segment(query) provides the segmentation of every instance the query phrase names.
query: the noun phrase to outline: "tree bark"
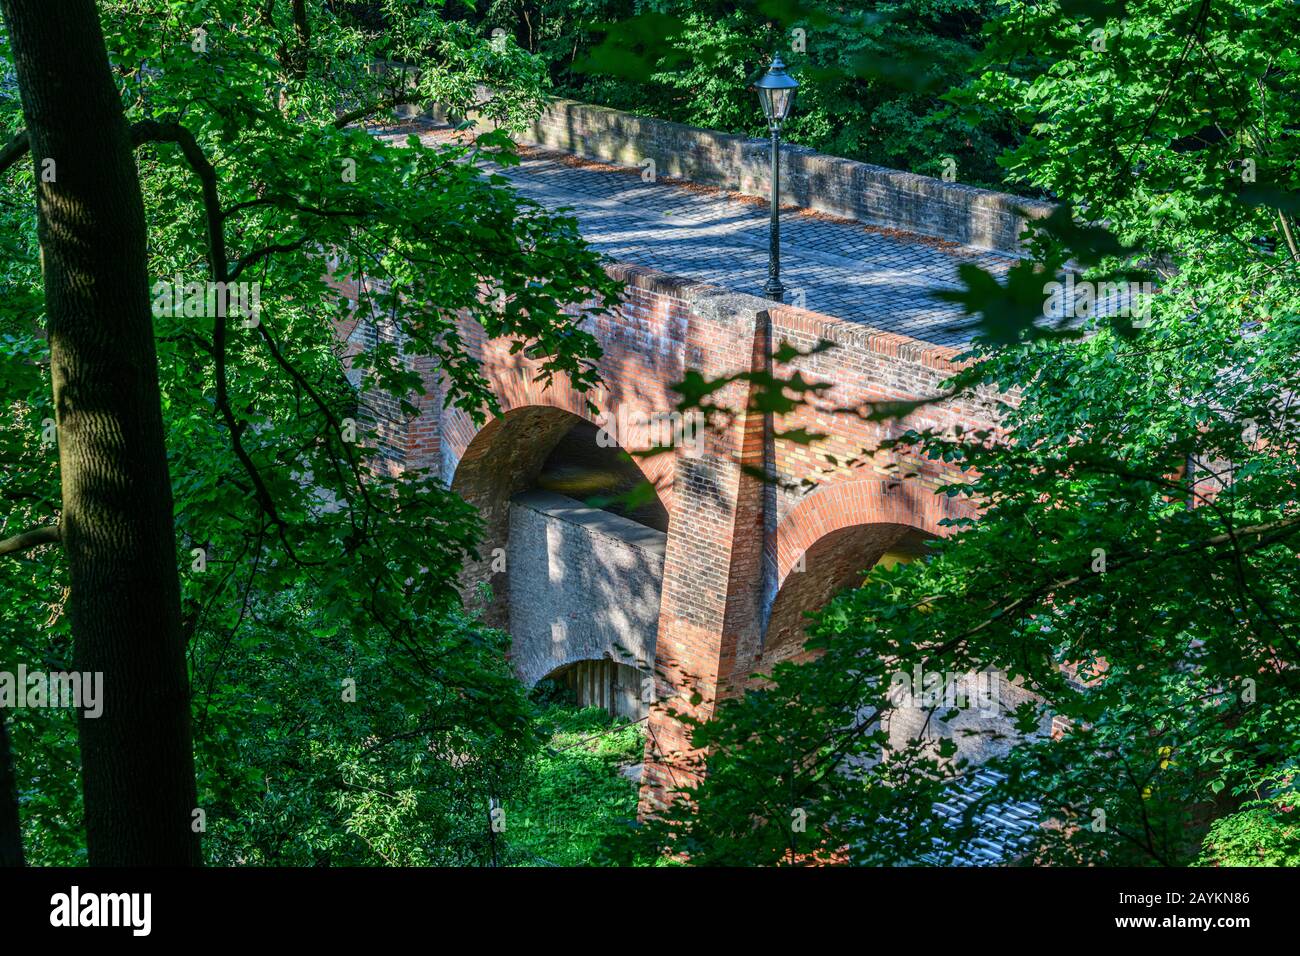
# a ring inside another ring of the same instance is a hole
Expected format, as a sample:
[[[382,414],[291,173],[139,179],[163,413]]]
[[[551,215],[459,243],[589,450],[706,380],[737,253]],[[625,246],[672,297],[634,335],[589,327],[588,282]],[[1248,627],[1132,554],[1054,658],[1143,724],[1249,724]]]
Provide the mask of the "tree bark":
[[[0,867],[19,867],[24,865],[20,820],[17,803],[16,781],[5,716],[0,712]]]
[[[145,218],[130,136],[110,70],[94,0],[0,0],[8,27],[35,173],[62,490],[61,526],[71,585],[69,604],[76,670],[102,673],[104,705],[100,718],[79,717],[88,858],[91,865],[200,864],[199,838],[190,825],[196,801],[186,664],[180,626],[179,579],[147,271]]]

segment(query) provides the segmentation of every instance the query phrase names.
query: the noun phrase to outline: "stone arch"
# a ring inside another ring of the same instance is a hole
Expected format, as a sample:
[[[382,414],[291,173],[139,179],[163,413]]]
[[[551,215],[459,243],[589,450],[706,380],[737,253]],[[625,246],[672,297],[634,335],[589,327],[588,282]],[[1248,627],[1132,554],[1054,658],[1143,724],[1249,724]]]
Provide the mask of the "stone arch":
[[[777,587],[768,610],[763,644],[756,669],[765,671],[782,660],[797,659],[802,652],[806,614],[820,609],[839,591],[859,583],[865,573],[882,561],[908,560],[923,553],[925,541],[948,534],[944,520],[975,516],[970,506],[919,485],[873,480],[840,482],[821,486],[794,506],[777,527]]]
[[[582,396],[570,389],[543,391],[544,403],[511,405],[503,399],[501,414],[492,417],[478,428],[470,416],[460,409],[447,410],[443,446],[452,466],[442,472],[450,476],[449,487],[477,509],[485,525],[483,546],[489,556],[494,547],[504,547],[508,529],[508,513],[511,499],[532,487],[551,453],[571,429],[582,422],[595,429],[603,422],[603,416],[594,416]],[[671,488],[664,478],[671,475],[676,455],[666,454],[647,458],[633,456],[632,461],[654,489],[666,512],[671,510]],[[481,571],[476,562],[466,568],[481,580]]]

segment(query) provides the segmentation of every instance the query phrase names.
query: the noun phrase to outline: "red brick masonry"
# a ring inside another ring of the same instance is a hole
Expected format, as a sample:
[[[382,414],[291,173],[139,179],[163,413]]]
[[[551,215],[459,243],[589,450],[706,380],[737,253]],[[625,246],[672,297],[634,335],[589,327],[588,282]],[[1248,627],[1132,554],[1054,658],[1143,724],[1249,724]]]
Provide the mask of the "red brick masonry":
[[[832,317],[682,280],[648,269],[615,264],[608,271],[627,285],[624,300],[612,316],[585,320],[605,352],[598,363],[604,384],[594,400],[603,413],[645,415],[673,411],[678,397],[670,388],[691,368],[710,378],[766,367],[771,352],[787,341],[806,352],[824,339],[836,347],[773,369],[835,386],[813,404],[773,422],[747,410],[749,385],[734,382],[716,398],[739,413],[731,425],[709,433],[698,457],[681,450],[638,461],[670,513],[656,654],[657,702],[651,711],[642,797],[645,811],[661,803],[674,785],[689,779],[687,734],[667,706],[706,718],[720,695],[742,691],[749,674],[770,665],[777,644],[781,658],[798,649],[801,616],[907,536],[944,535],[944,520],[972,515],[968,507],[933,490],[961,476],[942,463],[873,453],[882,440],[912,428],[991,428],[997,417],[993,397],[928,404],[900,419],[876,423],[850,411],[874,402],[905,402],[937,395],[954,366],[956,350],[881,332]],[[478,429],[463,411],[442,409],[438,375],[426,359],[412,355],[405,360],[423,373],[429,393],[415,401],[420,414],[404,417],[396,407],[374,407],[383,438],[382,455],[392,469],[430,468],[483,510],[488,523],[483,562],[466,570],[468,582],[483,576],[493,548],[504,544],[509,497],[523,489],[574,416],[596,422],[583,397],[563,383],[546,390],[534,381],[529,360],[465,320],[461,334],[492,383],[503,413]],[[382,323],[361,322],[350,332],[349,349],[365,348],[383,334]],[[772,437],[801,427],[830,436],[814,446]],[[743,473],[744,465],[776,472],[776,486]],[[806,605],[782,611],[782,603]]]

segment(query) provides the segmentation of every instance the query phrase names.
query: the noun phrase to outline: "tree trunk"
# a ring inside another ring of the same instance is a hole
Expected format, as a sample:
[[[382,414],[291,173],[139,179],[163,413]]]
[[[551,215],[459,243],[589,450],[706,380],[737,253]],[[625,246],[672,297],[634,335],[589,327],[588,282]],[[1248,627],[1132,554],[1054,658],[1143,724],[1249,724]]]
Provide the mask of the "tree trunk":
[[[200,864],[199,840],[190,823],[196,804],[187,672],[180,626],[179,581],[147,272],[144,210],[128,129],[112,78],[94,0],[0,0],[8,26],[35,172],[62,489],[61,527],[71,586],[69,606],[77,671],[102,673],[103,713],[96,719],[79,717],[88,858],[91,865]]]
[[[0,868],[24,865],[19,813],[17,803],[16,782],[5,716],[0,712]]]

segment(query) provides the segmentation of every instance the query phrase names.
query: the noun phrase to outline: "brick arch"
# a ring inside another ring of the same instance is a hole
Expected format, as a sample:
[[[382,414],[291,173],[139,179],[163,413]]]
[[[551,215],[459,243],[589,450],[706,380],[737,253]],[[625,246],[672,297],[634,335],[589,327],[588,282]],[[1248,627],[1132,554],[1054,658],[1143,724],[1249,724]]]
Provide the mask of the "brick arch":
[[[548,402],[511,404],[510,397],[524,398],[528,395],[503,395],[501,412],[476,429],[470,416],[458,409],[448,413],[443,450],[455,455],[453,467],[448,469],[451,489],[476,508],[485,528],[476,559],[466,558],[459,579],[461,593],[471,602],[480,583],[490,583],[494,597],[483,609],[485,622],[501,628],[508,624],[508,573],[496,559],[509,544],[511,499],[532,487],[547,458],[569,429],[579,420],[599,424],[600,417],[592,414],[583,398],[571,390],[552,389],[541,392]],[[653,483],[663,465],[670,465],[676,456],[667,454],[648,459],[633,457],[644,476]],[[656,490],[671,516],[671,505],[657,483]]]
[[[459,408],[449,409],[443,414],[442,429],[443,474],[450,476],[448,484],[459,492],[466,483],[462,476],[462,464],[492,457],[500,449],[502,440],[519,439],[518,430],[507,424],[520,415],[528,416],[528,426],[544,430],[534,437],[549,449],[561,438],[562,430],[550,435],[548,431],[563,422],[569,427],[577,418],[600,426],[604,416],[592,414],[584,396],[571,388],[554,386],[546,388],[521,380],[515,388],[503,388],[500,383],[494,382],[501,409],[501,415],[492,416],[481,426],[476,425],[471,416]],[[677,454],[666,453],[647,458],[633,455],[632,459],[649,482],[670,514],[672,510],[672,486]],[[533,466],[532,475],[545,457],[544,452]]]
[[[472,417],[460,408],[447,408],[442,417],[442,445],[446,467],[444,473],[452,480],[471,444],[481,448],[506,417],[530,407],[554,409],[590,421],[595,420],[588,407],[586,397],[569,386],[566,380],[557,381],[549,387],[534,380],[534,370],[527,361],[514,363],[511,367],[485,369],[501,410],[501,415],[490,416],[482,425],[476,424]]]
[[[448,469],[450,488],[476,508],[484,526],[477,559],[466,558],[458,583],[466,600],[473,601],[479,584],[489,583],[495,596],[483,609],[486,623],[505,628],[509,619],[507,571],[493,561],[508,545],[511,498],[529,487],[551,450],[578,418],[566,409],[544,405],[532,405],[503,412],[475,431],[470,417],[457,409],[457,416],[469,426],[448,432],[447,437],[469,435],[469,439],[455,448],[454,471]]]
[[[776,538],[778,589],[784,584],[793,566],[819,539],[838,531],[860,525],[887,524],[907,526],[935,537],[944,537],[950,532],[942,523],[945,519],[974,518],[976,511],[966,502],[944,495],[935,494],[932,489],[917,484],[875,480],[837,482],[820,486],[794,506],[778,524]]]
[[[946,518],[966,517],[975,514],[968,506],[926,488],[872,480],[823,485],[794,507],[777,528],[778,587],[769,609],[762,649],[755,669],[765,671],[779,661],[801,657],[808,613],[820,610],[837,591],[860,583],[863,574],[887,556],[904,557],[922,553],[925,540],[946,535],[949,531],[941,522]]]

